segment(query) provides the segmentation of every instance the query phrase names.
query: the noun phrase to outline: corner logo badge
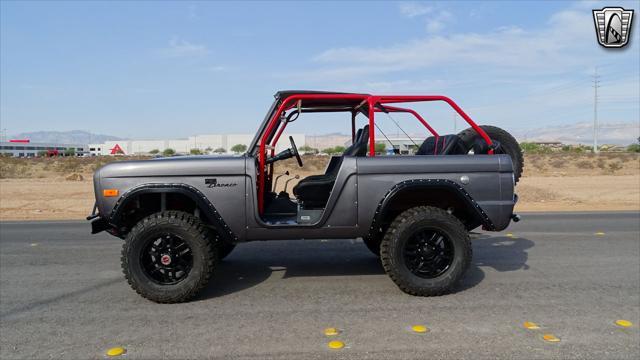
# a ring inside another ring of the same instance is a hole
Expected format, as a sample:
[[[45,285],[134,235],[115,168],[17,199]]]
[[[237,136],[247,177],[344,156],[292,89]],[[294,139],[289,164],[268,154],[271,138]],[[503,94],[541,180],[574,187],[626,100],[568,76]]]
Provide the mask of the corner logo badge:
[[[627,45],[631,32],[631,28],[634,10],[628,10],[618,7],[606,7],[600,10],[592,10],[598,42],[603,46],[607,48],[621,48]]]

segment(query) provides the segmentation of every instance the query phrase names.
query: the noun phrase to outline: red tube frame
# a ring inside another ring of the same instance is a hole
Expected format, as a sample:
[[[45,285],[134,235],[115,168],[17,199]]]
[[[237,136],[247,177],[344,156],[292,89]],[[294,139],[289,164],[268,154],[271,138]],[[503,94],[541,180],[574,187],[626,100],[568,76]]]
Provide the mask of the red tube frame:
[[[477,125],[452,99],[445,96],[437,95],[422,96],[392,95],[379,96],[355,94],[299,94],[292,95],[284,99],[269,122],[260,140],[258,156],[259,163],[258,176],[258,206],[259,214],[263,214],[264,206],[265,169],[266,159],[266,144],[268,135],[273,131],[283,111],[286,111],[295,105],[287,105],[292,101],[308,99],[345,99],[362,100],[367,102],[369,109],[369,123],[370,129],[374,129],[375,123],[375,112],[380,110],[376,110],[376,104],[388,104],[408,102],[419,102],[444,101],[452,107],[487,143],[490,147],[493,143],[484,130]],[[431,126],[414,110],[392,106],[384,106],[387,110],[395,112],[407,112],[413,114],[435,137],[439,136]],[[369,154],[371,157],[375,157],[375,131],[370,131],[369,145],[370,149]],[[274,148],[287,125],[285,122],[282,127],[273,139],[271,144]],[[275,150],[272,147],[271,152],[273,156]],[[488,152],[493,155],[493,149]]]

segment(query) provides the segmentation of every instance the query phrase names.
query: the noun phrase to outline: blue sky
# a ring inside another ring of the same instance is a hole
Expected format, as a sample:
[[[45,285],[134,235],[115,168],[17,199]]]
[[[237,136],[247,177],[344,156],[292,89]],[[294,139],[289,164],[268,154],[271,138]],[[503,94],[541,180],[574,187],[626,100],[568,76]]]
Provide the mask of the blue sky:
[[[195,134],[254,132],[278,89],[317,89],[394,94],[445,94],[455,99],[478,123],[490,123],[510,129],[527,129],[593,120],[592,74],[597,65],[602,79],[600,117],[603,122],[639,122],[640,114],[639,2],[405,2],[96,2],[24,2],[2,1],[0,7],[0,119],[9,134],[37,130],[83,130],[135,138],[181,137]],[[630,44],[623,50],[606,50],[597,44],[590,9],[616,5],[637,10]],[[301,131],[318,134],[347,130],[333,121],[307,121]],[[452,113],[442,107],[424,105],[426,118],[451,127]]]

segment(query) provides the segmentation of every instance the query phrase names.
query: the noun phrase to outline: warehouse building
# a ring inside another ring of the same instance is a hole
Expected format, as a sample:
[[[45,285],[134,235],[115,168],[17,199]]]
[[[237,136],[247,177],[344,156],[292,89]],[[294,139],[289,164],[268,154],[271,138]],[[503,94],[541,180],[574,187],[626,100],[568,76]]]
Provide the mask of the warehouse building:
[[[33,143],[27,140],[11,140],[7,142],[0,142],[0,156],[23,157],[56,156],[87,156],[89,153],[87,145],[77,144],[44,143]]]
[[[91,156],[110,155],[145,155],[157,151],[160,153],[167,149],[172,149],[178,154],[189,154],[193,149],[197,149],[202,153],[218,153],[225,154],[234,153],[230,150],[237,144],[248,146],[253,139],[254,134],[210,134],[193,136],[183,139],[147,140],[128,140],[110,141],[100,144],[89,144],[88,148],[88,152]],[[280,151],[290,147],[288,136],[292,136],[297,145],[301,146],[305,144],[305,134],[283,134],[277,146],[276,151]]]

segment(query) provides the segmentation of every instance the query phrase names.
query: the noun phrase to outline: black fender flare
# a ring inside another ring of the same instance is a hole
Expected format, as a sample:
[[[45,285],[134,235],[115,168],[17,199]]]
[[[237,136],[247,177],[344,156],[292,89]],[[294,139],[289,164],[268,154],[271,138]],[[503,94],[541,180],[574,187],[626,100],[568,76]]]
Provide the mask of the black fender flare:
[[[231,230],[215,207],[201,191],[190,185],[182,183],[148,183],[138,185],[128,190],[118,199],[113,208],[107,221],[116,228],[120,228],[122,224],[122,211],[130,201],[140,194],[153,193],[178,193],[186,196],[193,200],[201,211],[201,213],[220,233],[227,241],[237,242],[238,238]]]
[[[476,218],[487,230],[491,230],[495,228],[494,224],[488,216],[479,205],[465,189],[456,182],[446,179],[413,179],[403,181],[390,188],[380,201],[375,211],[374,218],[368,231],[368,237],[374,236],[376,232],[381,232],[380,224],[385,215],[388,210],[389,205],[395,197],[399,194],[409,190],[421,190],[425,189],[432,190],[443,189],[450,190],[462,201],[468,205],[469,209],[472,209],[472,213]]]

